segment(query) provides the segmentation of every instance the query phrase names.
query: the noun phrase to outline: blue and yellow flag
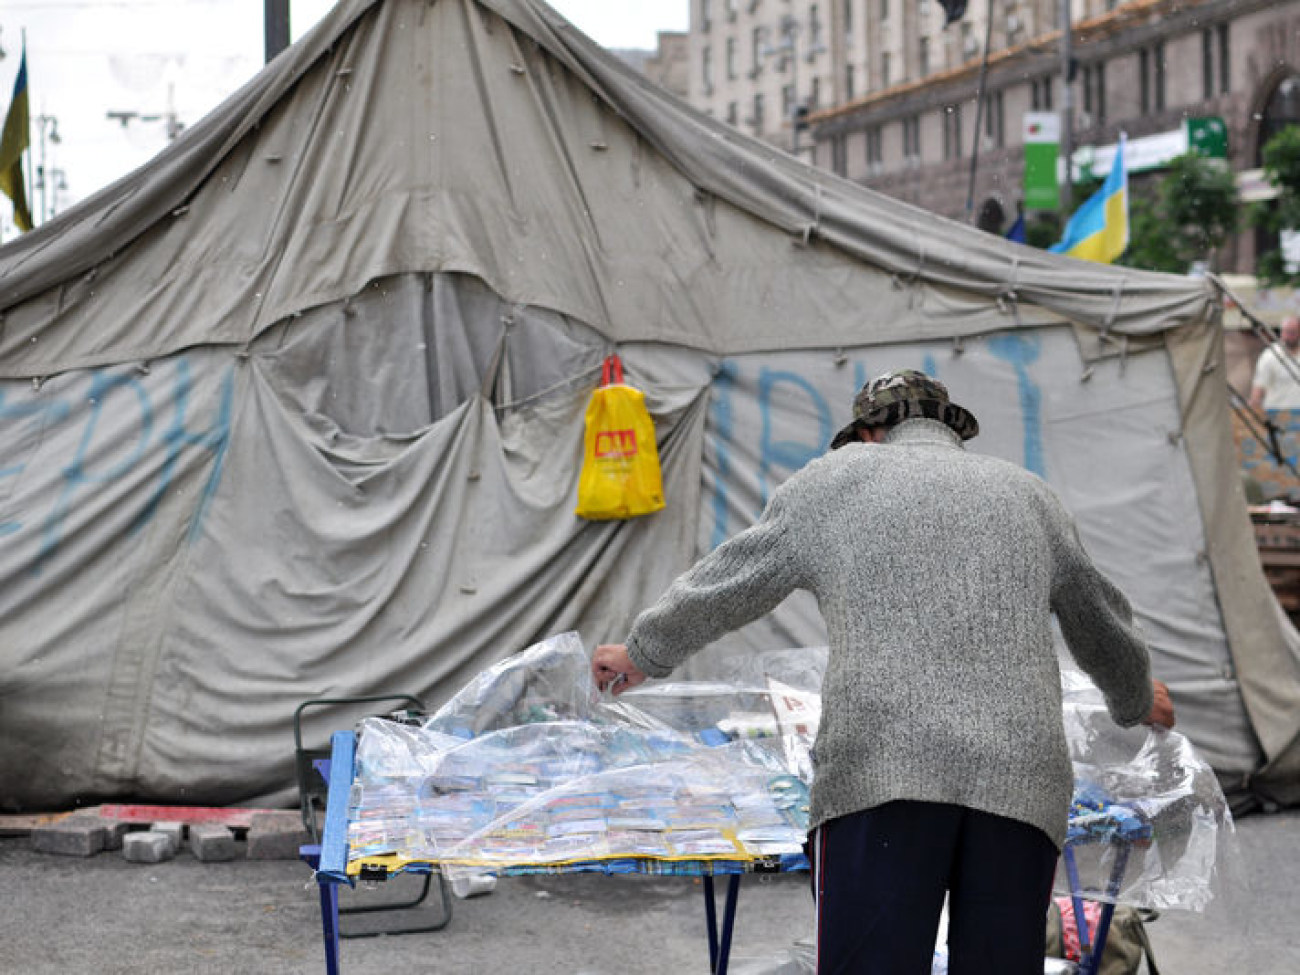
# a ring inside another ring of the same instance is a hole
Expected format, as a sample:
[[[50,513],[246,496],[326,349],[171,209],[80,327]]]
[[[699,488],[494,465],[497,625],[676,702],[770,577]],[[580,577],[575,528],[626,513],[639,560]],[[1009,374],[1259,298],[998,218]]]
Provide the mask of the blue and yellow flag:
[[[30,146],[29,115],[26,59],[24,46],[11,102],[0,138],[0,192],[12,199],[14,224],[22,231],[32,230],[32,220],[27,199],[22,167],[23,152]]]
[[[1062,240],[1049,249],[1054,252],[1103,263],[1111,263],[1123,253],[1129,242],[1128,201],[1127,179],[1124,159],[1125,137],[1121,135],[1110,171],[1100,189],[1079,207],[1066,226]]]

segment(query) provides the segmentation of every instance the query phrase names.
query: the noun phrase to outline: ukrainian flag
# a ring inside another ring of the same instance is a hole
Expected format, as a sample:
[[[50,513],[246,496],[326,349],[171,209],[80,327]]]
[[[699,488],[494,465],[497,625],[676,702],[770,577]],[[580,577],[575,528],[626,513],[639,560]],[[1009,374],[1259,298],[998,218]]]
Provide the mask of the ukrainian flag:
[[[30,145],[26,57],[25,44],[10,106],[0,133],[0,192],[10,197],[13,205],[13,221],[20,231],[32,230],[32,220],[26,196],[22,167],[23,153]]]
[[[1129,242],[1128,195],[1126,172],[1124,161],[1125,137],[1121,135],[1110,171],[1100,189],[1079,207],[1066,226],[1062,240],[1049,249],[1054,252],[1103,263],[1111,263],[1123,253]]]

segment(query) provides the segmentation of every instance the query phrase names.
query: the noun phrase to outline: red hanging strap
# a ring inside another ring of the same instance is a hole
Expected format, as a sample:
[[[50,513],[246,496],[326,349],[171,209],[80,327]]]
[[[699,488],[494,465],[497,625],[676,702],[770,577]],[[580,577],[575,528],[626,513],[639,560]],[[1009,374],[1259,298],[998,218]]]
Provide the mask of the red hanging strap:
[[[604,359],[602,385],[623,384],[623,367],[619,355],[613,354]]]

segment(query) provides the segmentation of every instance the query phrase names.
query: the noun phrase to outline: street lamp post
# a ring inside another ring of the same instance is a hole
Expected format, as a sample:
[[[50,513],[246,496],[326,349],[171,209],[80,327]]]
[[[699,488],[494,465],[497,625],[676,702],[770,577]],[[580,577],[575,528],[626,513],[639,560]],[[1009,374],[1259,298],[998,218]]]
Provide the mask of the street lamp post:
[[[52,216],[53,208],[51,204],[51,187],[56,193],[58,188],[51,178],[55,171],[49,167],[47,157],[47,143],[57,145],[61,143],[57,118],[51,115],[39,114],[35,120],[39,134],[39,161],[36,168],[35,188],[40,191],[40,203],[39,207],[40,223],[44,223]],[[61,169],[58,175],[62,176]]]
[[[784,14],[781,19],[779,33],[783,39],[781,44],[764,46],[762,53],[765,58],[777,57],[788,62],[791,66],[790,87],[792,95],[786,112],[792,129],[791,152],[796,156],[802,151],[801,134],[807,124],[806,119],[810,106],[800,98],[798,79],[799,44],[798,39],[804,28],[793,14]],[[814,39],[814,45],[804,53],[810,56],[824,50],[824,46]]]
[[[1065,162],[1064,175],[1060,191],[1060,198],[1063,214],[1067,220],[1072,207],[1073,101],[1072,83],[1074,71],[1072,47],[1072,17],[1070,0],[1060,0],[1062,81],[1060,149]]]

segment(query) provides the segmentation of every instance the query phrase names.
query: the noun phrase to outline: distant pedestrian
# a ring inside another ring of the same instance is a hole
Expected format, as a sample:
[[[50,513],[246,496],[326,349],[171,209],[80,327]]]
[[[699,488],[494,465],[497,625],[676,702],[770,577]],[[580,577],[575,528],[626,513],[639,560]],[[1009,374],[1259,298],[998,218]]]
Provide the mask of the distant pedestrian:
[[[1289,409],[1300,409],[1300,352],[1300,316],[1288,315],[1283,320],[1280,327],[1280,341],[1269,345],[1260,355],[1256,364],[1250,400],[1253,407],[1272,410]]]

